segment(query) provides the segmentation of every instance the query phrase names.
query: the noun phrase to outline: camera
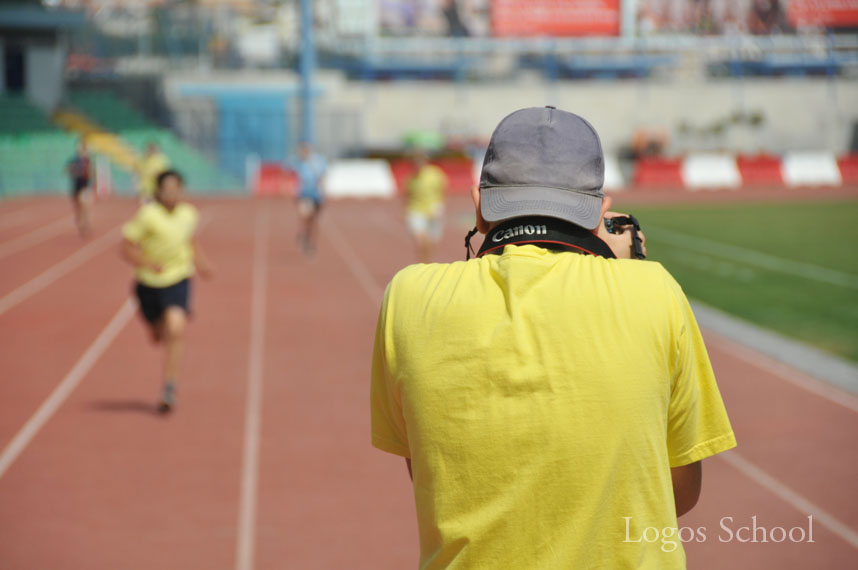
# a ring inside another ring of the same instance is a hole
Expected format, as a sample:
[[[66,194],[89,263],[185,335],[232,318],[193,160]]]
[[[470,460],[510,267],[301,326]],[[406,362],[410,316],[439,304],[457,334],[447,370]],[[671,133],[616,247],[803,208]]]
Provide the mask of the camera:
[[[633,254],[636,259],[645,259],[645,255],[643,249],[643,242],[638,233],[640,230],[640,225],[637,219],[632,215],[620,216],[609,218],[604,218],[605,227],[609,234],[622,234],[628,227],[632,233],[632,242]]]

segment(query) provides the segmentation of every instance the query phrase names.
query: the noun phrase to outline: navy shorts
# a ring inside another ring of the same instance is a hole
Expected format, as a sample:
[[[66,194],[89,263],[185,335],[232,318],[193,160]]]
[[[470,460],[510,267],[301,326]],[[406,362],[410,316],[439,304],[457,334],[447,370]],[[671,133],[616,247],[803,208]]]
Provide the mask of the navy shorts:
[[[83,178],[73,178],[72,183],[71,194],[72,198],[75,198],[89,186],[89,179]]]
[[[139,301],[141,313],[147,322],[154,324],[161,318],[165,310],[169,307],[180,307],[189,314],[190,279],[185,279],[175,284],[162,288],[149,287],[138,282],[135,287],[135,293]]]

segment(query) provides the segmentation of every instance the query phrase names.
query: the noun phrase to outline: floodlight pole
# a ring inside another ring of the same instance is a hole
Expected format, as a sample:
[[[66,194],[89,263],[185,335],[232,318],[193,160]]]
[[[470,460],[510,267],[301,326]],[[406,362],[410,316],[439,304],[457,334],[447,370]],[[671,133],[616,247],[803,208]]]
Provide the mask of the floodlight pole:
[[[301,18],[301,33],[300,60],[299,65],[300,75],[301,135],[300,140],[311,144],[315,143],[315,137],[313,103],[313,74],[315,67],[315,50],[313,34],[313,11],[312,0],[300,0]]]

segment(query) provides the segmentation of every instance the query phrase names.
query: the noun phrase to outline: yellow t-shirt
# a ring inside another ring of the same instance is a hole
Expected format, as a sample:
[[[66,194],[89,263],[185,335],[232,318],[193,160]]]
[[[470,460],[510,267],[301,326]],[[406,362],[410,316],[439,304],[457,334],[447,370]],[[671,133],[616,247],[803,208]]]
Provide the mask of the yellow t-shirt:
[[[412,212],[427,215],[436,215],[443,204],[444,194],[448,181],[446,174],[437,166],[429,164],[422,167],[407,183],[408,201],[407,209]]]
[[[138,282],[151,287],[167,287],[192,276],[194,272],[192,239],[198,222],[198,212],[191,204],[181,202],[170,212],[157,201],[141,206],[134,218],[123,226],[122,231],[125,238],[140,245],[145,258],[162,266],[162,271],[158,274],[147,268],[136,268],[135,273]]]
[[[145,157],[141,161],[139,172],[140,180],[140,193],[143,198],[153,198],[157,182],[157,177],[163,172],[169,168],[170,164],[169,160],[165,154],[158,152]]]
[[[489,255],[467,262],[410,266],[397,273],[386,290],[376,332],[371,381],[372,445],[412,460],[414,496],[417,507],[422,569],[685,569],[685,554],[676,536],[665,543],[638,541],[647,527],[677,527],[669,467],[690,464],[736,445],[696,321],[680,287],[659,263],[552,252],[528,245],[506,247],[502,255]]]

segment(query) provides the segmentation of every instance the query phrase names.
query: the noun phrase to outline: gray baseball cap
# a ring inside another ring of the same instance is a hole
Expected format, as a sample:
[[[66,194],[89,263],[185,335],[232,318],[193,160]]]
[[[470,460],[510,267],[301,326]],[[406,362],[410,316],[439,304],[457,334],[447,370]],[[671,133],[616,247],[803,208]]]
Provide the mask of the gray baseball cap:
[[[493,132],[486,154],[480,179],[481,201],[481,213],[486,221],[493,222],[528,215],[542,215],[562,219],[588,229],[595,229],[600,222],[601,203],[604,197],[604,159],[600,139],[591,124],[577,115],[551,107],[540,108],[536,107],[518,110],[503,119]]]

